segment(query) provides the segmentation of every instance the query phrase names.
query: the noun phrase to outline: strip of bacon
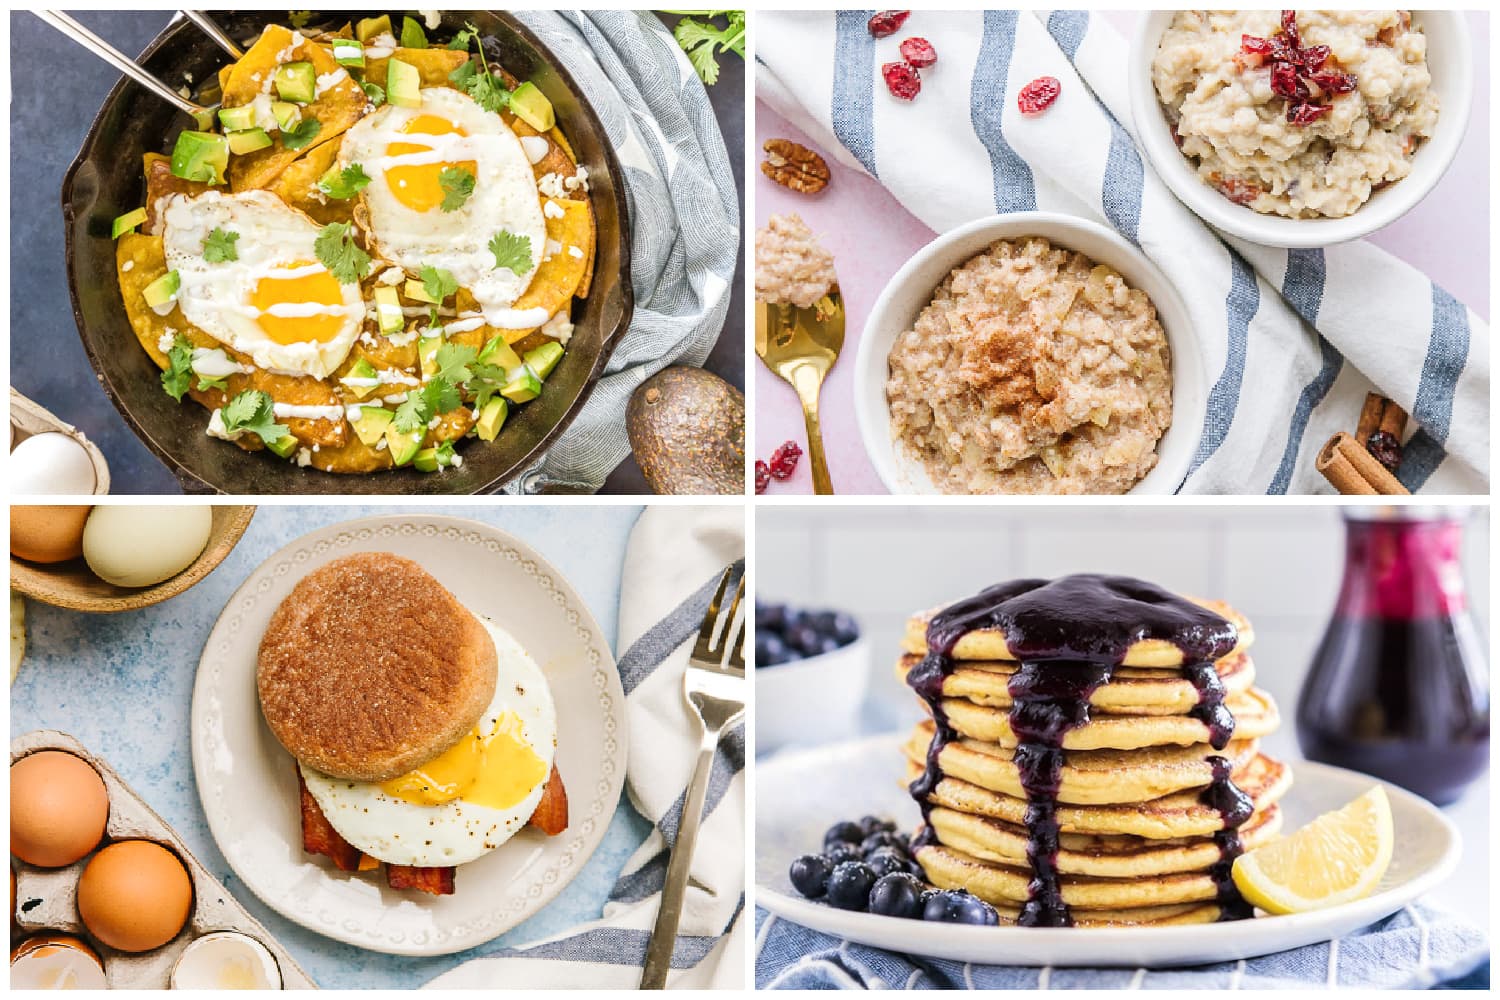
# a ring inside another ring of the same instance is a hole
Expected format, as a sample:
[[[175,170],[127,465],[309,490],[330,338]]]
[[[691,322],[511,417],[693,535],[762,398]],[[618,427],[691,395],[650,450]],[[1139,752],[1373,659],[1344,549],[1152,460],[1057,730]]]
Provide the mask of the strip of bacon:
[[[560,773],[554,763],[544,793],[529,820],[529,825],[533,826],[548,836],[554,836],[564,831],[568,824],[568,809],[567,794]]]
[[[413,889],[435,895],[452,895],[455,891],[455,867],[420,867],[389,864],[386,867],[388,885],[395,890]]]
[[[364,855],[345,840],[330,824],[306,786],[299,768],[298,773],[303,846],[305,853],[327,855],[339,870],[346,871],[368,870],[362,863]]]

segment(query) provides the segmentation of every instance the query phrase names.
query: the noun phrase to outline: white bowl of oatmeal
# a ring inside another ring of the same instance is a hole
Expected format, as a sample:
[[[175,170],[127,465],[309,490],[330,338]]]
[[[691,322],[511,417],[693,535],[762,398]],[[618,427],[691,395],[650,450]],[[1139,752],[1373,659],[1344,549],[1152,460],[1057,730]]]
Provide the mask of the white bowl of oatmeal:
[[[944,494],[1173,493],[1185,477],[1204,418],[1207,383],[1187,310],[1166,277],[1144,254],[1109,229],[1082,219],[1046,211],[982,218],[946,233],[916,253],[892,278],[871,310],[856,355],[856,413],[866,451],[886,487],[894,493]]]
[[[1452,162],[1466,130],[1473,88],[1469,33],[1462,13],[1441,11],[1295,11],[1292,34],[1287,33],[1281,11],[1160,11],[1144,15],[1131,45],[1130,62],[1131,107],[1138,139],[1159,176],[1196,215],[1225,232],[1259,244],[1284,247],[1321,247],[1361,238],[1397,220],[1425,197]]]

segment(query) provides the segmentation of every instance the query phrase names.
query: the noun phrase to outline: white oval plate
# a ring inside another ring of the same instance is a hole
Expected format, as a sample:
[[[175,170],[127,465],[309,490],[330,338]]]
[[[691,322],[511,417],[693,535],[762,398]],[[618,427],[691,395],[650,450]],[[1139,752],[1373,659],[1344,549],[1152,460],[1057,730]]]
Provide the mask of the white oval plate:
[[[926,922],[845,911],[800,897],[787,881],[786,870],[794,857],[819,849],[824,831],[836,821],[871,814],[892,816],[908,831],[918,823],[917,810],[898,779],[903,759],[898,749],[905,735],[892,734],[779,755],[756,765],[756,902],[776,915],[821,932],[894,952],[977,963],[1029,966],[1172,966],[1234,961],[1334,939],[1397,911],[1451,875],[1459,859],[1459,834],[1447,818],[1424,799],[1387,784],[1396,834],[1393,861],[1375,894],[1364,900],[1311,913],[1184,927],[1086,929],[983,927]],[[1282,803],[1288,832],[1362,794],[1376,779],[1347,770],[1300,761],[1293,766],[1295,783]]]
[[[369,950],[404,955],[448,955],[487,942],[540,910],[570,882],[603,839],[624,785],[626,736],[625,701],[614,658],[596,620],[566,580],[532,548],[495,527],[459,518],[404,514],[347,521],[304,535],[268,558],[235,592],[210,633],[197,672],[191,714],[192,756],[199,794],[212,835],[237,876],[271,908],[313,931]],[[447,897],[392,891],[378,874],[343,873],[302,850],[296,766],[262,721],[255,685],[258,644],[273,611],[308,572],[337,558],[361,551],[388,551],[417,561],[474,612],[488,617],[515,636],[545,671],[558,709],[557,763],[569,793],[569,827],[551,839],[530,828],[456,873],[456,893]]]

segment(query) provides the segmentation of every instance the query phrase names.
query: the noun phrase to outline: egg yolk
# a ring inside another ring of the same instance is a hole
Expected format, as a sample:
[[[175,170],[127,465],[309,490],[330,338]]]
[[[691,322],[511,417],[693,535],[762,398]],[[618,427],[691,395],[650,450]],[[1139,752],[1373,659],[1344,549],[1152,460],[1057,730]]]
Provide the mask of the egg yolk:
[[[516,805],[548,778],[549,768],[525,740],[522,721],[514,711],[505,711],[497,720],[492,732],[486,736],[477,727],[446,752],[418,769],[382,783],[380,789],[390,796],[417,805],[436,806],[458,799],[470,804],[503,810]]]
[[[477,162],[472,161],[442,162],[395,166],[385,170],[385,178],[394,198],[415,212],[426,212],[438,208],[445,198],[440,179],[443,170],[449,168],[459,169],[474,177],[477,173]],[[451,134],[467,136],[465,131],[448,120],[436,115],[424,114],[412,118],[401,131],[406,134],[437,136]],[[396,142],[387,146],[386,155],[393,156],[425,152],[433,148],[427,144]]]
[[[259,312],[255,320],[269,338],[279,344],[307,342],[326,342],[336,337],[344,323],[344,317],[338,309],[344,305],[342,289],[337,279],[325,270],[310,274],[288,277],[273,274],[260,278],[251,294],[250,305]],[[310,262],[298,262],[282,270],[294,270],[308,267]]]

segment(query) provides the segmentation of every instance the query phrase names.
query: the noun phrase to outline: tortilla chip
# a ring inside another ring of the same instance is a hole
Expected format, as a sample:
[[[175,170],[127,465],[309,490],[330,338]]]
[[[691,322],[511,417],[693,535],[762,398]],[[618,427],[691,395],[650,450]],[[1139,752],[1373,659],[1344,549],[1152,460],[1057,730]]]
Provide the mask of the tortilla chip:
[[[417,69],[423,87],[450,86],[449,75],[470,58],[466,52],[439,48],[419,49],[397,48],[391,57],[366,58],[365,80],[384,89],[387,85],[388,67],[390,58],[397,58]]]
[[[576,166],[577,161],[577,157],[569,142],[559,127],[554,126],[548,134],[554,143],[561,148],[571,162]]]
[[[149,215],[142,231],[151,234],[158,234],[161,228],[158,212],[158,200],[166,196],[179,193],[195,197],[207,191],[216,189],[214,185],[186,180],[171,173],[169,157],[155,153],[146,153],[144,158],[147,192],[145,206]]]
[[[548,153],[540,160],[533,164],[533,173],[538,180],[550,173],[557,173],[562,177],[572,176],[576,170],[576,165],[562,147],[553,140],[551,133],[541,133],[526,122],[508,111],[502,113],[501,117],[518,137],[529,136],[538,136],[548,141]]]
[[[314,149],[287,167],[268,189],[286,204],[305,213],[321,225],[346,222],[352,219],[355,199],[335,199],[322,194],[317,183],[333,164],[339,151],[339,143],[326,143]]]
[[[208,347],[219,346],[217,341],[206,333],[189,324],[177,306],[164,316],[158,314],[145,302],[144,289],[168,271],[161,237],[127,232],[117,242],[117,270],[122,298],[131,327],[141,345],[156,364],[165,371],[170,362],[158,343],[169,330],[183,335],[196,346]]]

